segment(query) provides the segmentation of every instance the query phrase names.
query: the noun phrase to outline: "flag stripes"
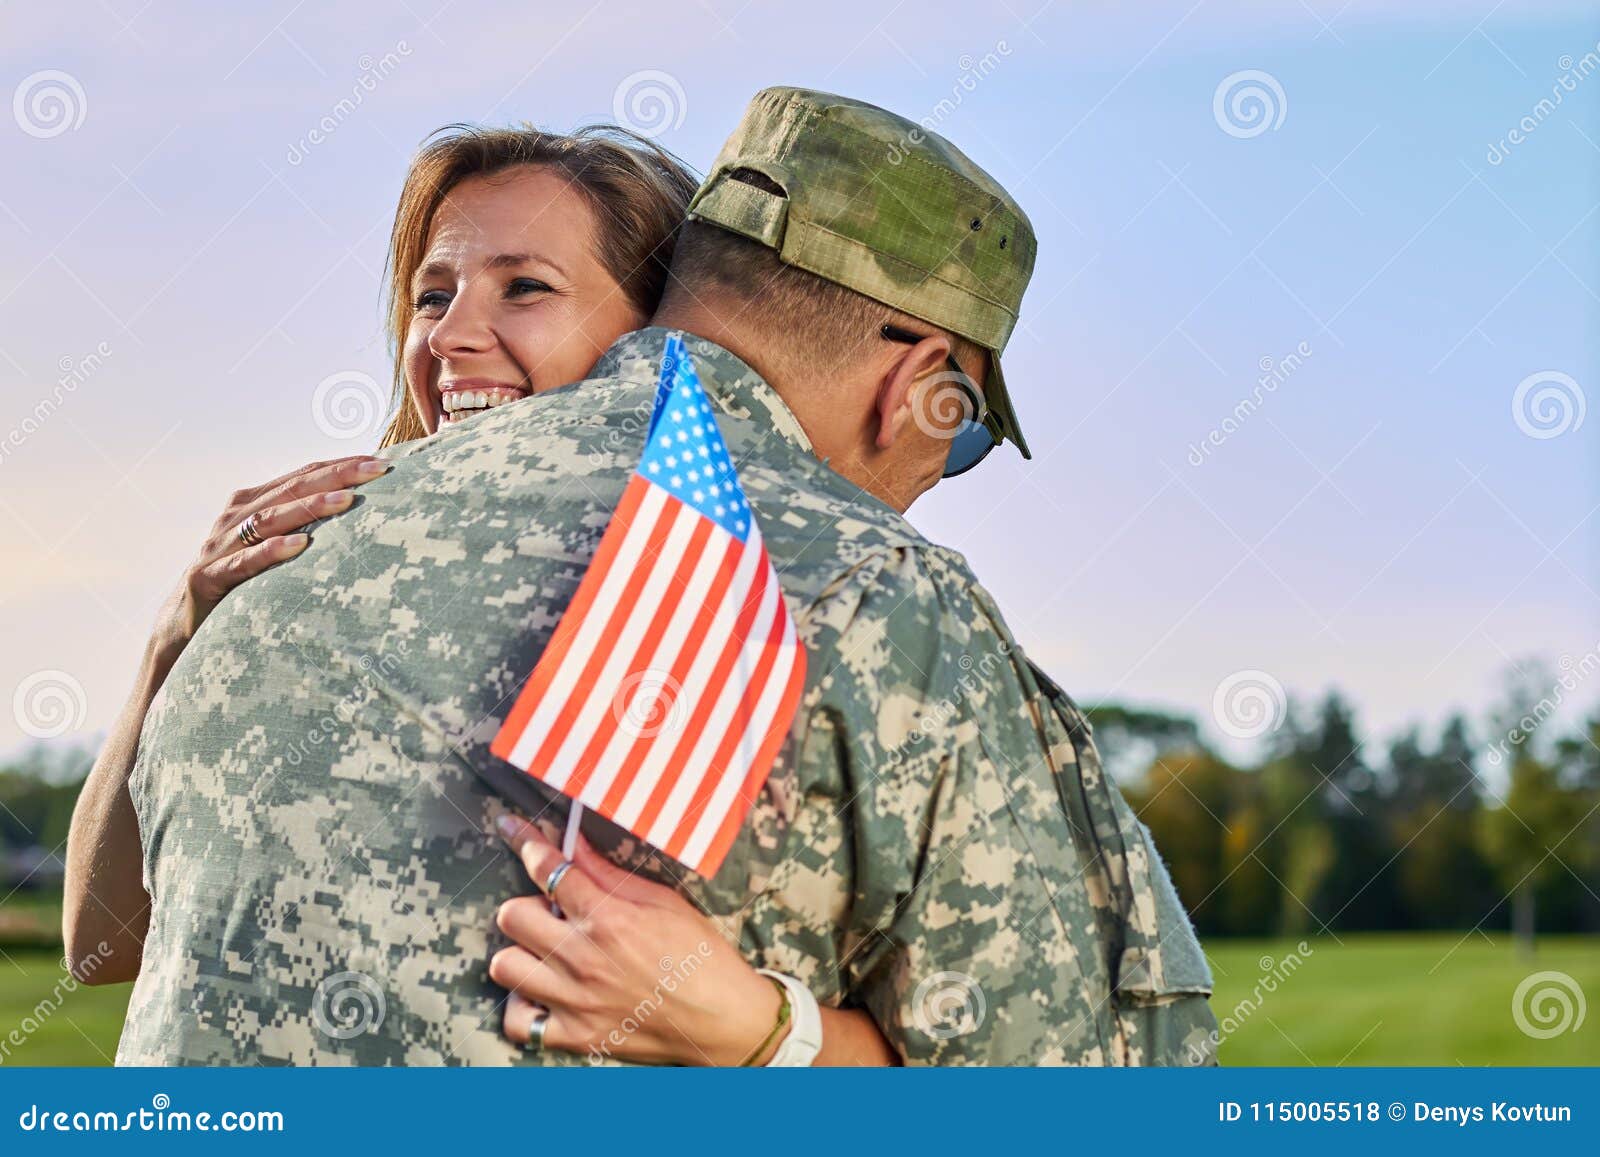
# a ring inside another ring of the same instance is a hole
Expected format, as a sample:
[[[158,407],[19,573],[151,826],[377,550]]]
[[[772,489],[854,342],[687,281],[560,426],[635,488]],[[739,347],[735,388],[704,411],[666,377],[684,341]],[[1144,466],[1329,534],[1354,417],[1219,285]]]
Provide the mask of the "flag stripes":
[[[711,876],[728,852],[787,732],[804,683],[805,657],[759,531],[754,525],[699,381],[680,344],[675,363],[670,345],[662,376],[672,384],[661,395],[648,446],[571,604],[490,748],[495,754],[614,821],[703,875]]]

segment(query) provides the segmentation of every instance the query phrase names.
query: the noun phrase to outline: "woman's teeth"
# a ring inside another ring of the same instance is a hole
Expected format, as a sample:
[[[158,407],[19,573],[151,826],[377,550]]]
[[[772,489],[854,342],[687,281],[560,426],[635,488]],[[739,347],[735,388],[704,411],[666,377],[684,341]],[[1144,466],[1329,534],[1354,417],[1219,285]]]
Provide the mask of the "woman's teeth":
[[[480,390],[453,390],[442,392],[441,402],[444,413],[441,421],[446,424],[458,421],[472,413],[518,400],[524,396],[523,391],[513,388],[491,388]]]

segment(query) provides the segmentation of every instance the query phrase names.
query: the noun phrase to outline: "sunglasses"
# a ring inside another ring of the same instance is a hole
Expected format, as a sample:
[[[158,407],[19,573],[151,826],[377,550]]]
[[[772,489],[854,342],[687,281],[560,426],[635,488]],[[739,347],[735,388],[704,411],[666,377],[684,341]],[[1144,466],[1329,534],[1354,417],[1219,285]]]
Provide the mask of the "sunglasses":
[[[988,410],[981,391],[964,372],[951,354],[946,359],[950,380],[956,383],[965,395],[962,422],[952,436],[942,477],[951,478],[969,471],[981,462],[999,443],[987,424]],[[901,344],[915,345],[927,337],[891,324],[881,326],[880,334],[884,339]]]

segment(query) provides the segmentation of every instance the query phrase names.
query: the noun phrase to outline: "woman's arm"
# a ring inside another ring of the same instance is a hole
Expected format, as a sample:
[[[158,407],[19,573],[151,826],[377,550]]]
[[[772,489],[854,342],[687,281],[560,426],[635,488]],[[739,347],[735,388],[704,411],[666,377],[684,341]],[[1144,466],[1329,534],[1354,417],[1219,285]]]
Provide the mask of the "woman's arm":
[[[149,900],[142,885],[140,837],[127,782],[134,763],[140,730],[149,706],[177,655],[154,636],[147,647],[135,686],[98,755],[77,800],[68,839],[63,914],[63,933],[67,966],[76,979],[89,985],[131,981],[138,973],[149,914]]]
[[[820,1067],[891,1067],[900,1061],[868,1013],[853,1009],[837,1009],[821,1006],[822,1045],[812,1065]],[[527,1045],[532,1021],[544,1012],[514,989],[508,998],[503,1015],[503,1031],[515,1044]],[[732,1041],[715,1055],[696,1045],[686,1043],[681,1057],[652,1056],[655,1061],[677,1060],[685,1064],[739,1066],[756,1046],[742,1049]],[[567,1047],[547,1029],[545,1047],[602,1056],[613,1055],[620,1059],[645,1059],[625,1042],[618,1046],[608,1039],[609,1033],[586,1042],[568,1042],[574,1047]],[[748,1031],[759,1034],[749,1039],[762,1042],[770,1032],[779,1007],[776,997],[764,1017],[750,1018]],[[751,1066],[764,1066],[778,1050],[784,1038],[781,1034],[748,1061]]]
[[[765,1064],[783,1041],[773,1036],[783,999],[774,983],[750,966],[710,920],[674,890],[627,873],[581,841],[573,865],[557,887],[564,915],[557,917],[547,896],[518,896],[501,905],[496,923],[515,943],[491,959],[490,977],[511,992],[502,1023],[509,1039],[525,1045],[539,1006],[550,1011],[542,1042],[545,1048],[641,1062],[716,1065]],[[859,1011],[822,1008],[822,1046],[814,1065],[893,1065],[897,1058],[869,1015]],[[501,829],[534,881],[543,882],[563,857],[531,824],[505,816]]]
[[[99,754],[78,798],[69,832],[63,910],[63,935],[68,967],[77,980],[91,985],[129,981],[138,975],[149,916],[149,898],[143,889],[140,837],[128,785],[145,716],[155,696],[190,638],[228,591],[262,571],[299,553],[308,542],[306,535],[292,532],[312,521],[347,509],[355,499],[349,488],[377,477],[388,469],[388,463],[365,455],[312,464],[260,486],[235,492],[179,586],[163,608],[145,652],[135,686]],[[240,523],[254,515],[255,542],[248,546],[240,535]]]
[[[868,1013],[855,1009],[835,1009],[824,1007],[822,1011],[823,1041],[814,1065],[836,1067],[884,1067],[898,1065],[900,1059]]]

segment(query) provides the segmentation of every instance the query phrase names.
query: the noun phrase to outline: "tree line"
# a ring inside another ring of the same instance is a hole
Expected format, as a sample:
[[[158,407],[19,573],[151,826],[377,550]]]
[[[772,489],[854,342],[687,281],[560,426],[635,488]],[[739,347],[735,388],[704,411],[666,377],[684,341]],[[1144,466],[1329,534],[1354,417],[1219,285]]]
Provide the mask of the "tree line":
[[[1511,930],[1530,942],[1534,932],[1600,931],[1600,711],[1554,736],[1544,678],[1536,668],[1509,680],[1507,702],[1475,732],[1464,716],[1453,713],[1430,742],[1414,727],[1379,749],[1362,738],[1352,706],[1335,690],[1310,706],[1291,702],[1252,764],[1234,764],[1204,743],[1192,718],[1103,704],[1088,711],[1100,747],[1122,780],[1125,793],[1151,832],[1202,935],[1272,935],[1381,930]]]
[[[1329,931],[1509,929],[1518,933],[1600,931],[1600,710],[1561,734],[1549,718],[1550,691],[1562,681],[1535,665],[1509,679],[1505,704],[1474,729],[1461,714],[1451,715],[1430,741],[1414,728],[1379,748],[1362,737],[1352,705],[1336,690],[1311,705],[1290,701],[1253,762],[1231,762],[1205,742],[1193,717],[1108,703],[1087,707],[1100,751],[1149,828],[1202,935],[1297,935]],[[0,766],[0,886],[59,888],[61,855],[78,789],[93,759],[92,747],[57,744],[36,746]]]

